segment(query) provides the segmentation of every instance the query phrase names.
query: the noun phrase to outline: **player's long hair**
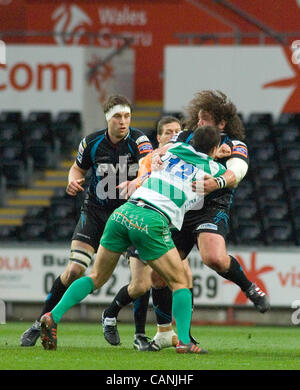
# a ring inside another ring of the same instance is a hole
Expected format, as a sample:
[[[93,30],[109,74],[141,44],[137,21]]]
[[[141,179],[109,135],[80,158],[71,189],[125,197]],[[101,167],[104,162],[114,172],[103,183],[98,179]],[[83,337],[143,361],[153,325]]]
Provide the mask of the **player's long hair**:
[[[217,126],[223,119],[226,124],[224,130],[224,132],[234,139],[244,140],[245,136],[245,130],[242,122],[239,116],[238,117],[236,106],[229,100],[225,94],[220,91],[204,90],[195,94],[194,97],[186,108],[187,116],[185,126],[187,129],[194,130],[197,128],[199,110],[209,113],[214,119]]]

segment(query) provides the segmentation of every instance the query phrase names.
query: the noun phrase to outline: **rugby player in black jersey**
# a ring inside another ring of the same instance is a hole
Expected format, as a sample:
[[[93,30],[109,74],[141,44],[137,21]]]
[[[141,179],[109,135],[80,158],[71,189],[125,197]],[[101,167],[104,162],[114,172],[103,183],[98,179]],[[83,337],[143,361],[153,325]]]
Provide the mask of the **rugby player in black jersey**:
[[[70,256],[70,260],[65,270],[54,282],[50,292],[46,299],[45,304],[39,317],[30,328],[21,335],[21,346],[34,346],[40,335],[40,324],[39,320],[42,315],[52,310],[54,306],[58,303],[70,284],[84,274],[98,248],[101,236],[108,218],[114,210],[127,200],[121,197],[116,186],[125,180],[132,180],[137,176],[138,162],[152,150],[152,146],[148,138],[140,130],[130,127],[132,105],[126,97],[119,95],[112,95],[103,106],[107,124],[107,128],[95,132],[85,137],[80,143],[76,160],[70,169],[68,177],[67,194],[74,196],[79,192],[84,191],[83,185],[87,173],[91,168],[91,178],[81,210],[81,214],[72,238]]]
[[[226,252],[226,239],[229,229],[229,213],[235,189],[247,173],[249,160],[247,146],[243,141],[245,137],[242,123],[237,113],[235,105],[228,99],[226,95],[219,91],[204,90],[196,94],[187,107],[187,117],[186,126],[187,130],[180,133],[177,140],[181,142],[192,143],[193,135],[193,130],[200,126],[215,125],[220,129],[222,144],[227,145],[231,150],[231,155],[218,161],[228,168],[225,174],[217,179],[209,177],[200,186],[200,191],[206,194],[203,210],[190,210],[185,216],[183,227],[180,232],[175,232],[173,236],[174,243],[181,254],[181,258],[186,258],[196,242],[203,262],[223,277],[238,285],[247,297],[253,302],[256,309],[262,313],[270,309],[270,304],[264,292],[247,278],[236,258]],[[195,183],[194,189],[198,190]]]
[[[187,108],[188,115],[186,125],[187,130],[180,132],[176,141],[192,143],[193,131],[199,126],[216,126],[220,129],[222,142],[219,155],[228,157],[217,160],[228,168],[225,174],[217,179],[209,178],[199,185],[200,192],[206,195],[204,208],[200,210],[190,211],[186,214],[182,229],[173,233],[172,237],[182,259],[187,258],[194,245],[198,245],[203,262],[223,277],[238,285],[245,294],[254,304],[256,309],[264,314],[271,307],[264,292],[247,278],[238,262],[232,255],[228,255],[226,248],[226,239],[229,229],[229,212],[232,201],[234,190],[247,173],[249,160],[247,146],[243,141],[244,137],[244,128],[234,105],[222,92],[206,90],[200,92],[192,99]],[[170,328],[171,339],[164,345],[157,345],[155,336],[151,344],[136,348],[140,350],[155,351],[172,345],[172,332]],[[122,301],[122,307],[131,302],[126,285],[117,295],[113,301]],[[111,328],[111,334],[106,338],[111,344],[120,343],[116,326]],[[120,311],[120,305],[113,302],[114,308],[114,315]],[[167,295],[165,295],[165,306],[168,307]],[[190,335],[192,342],[198,342]],[[140,295],[144,293],[141,288]],[[194,186],[195,192],[198,186]],[[137,284],[136,290],[140,289]]]

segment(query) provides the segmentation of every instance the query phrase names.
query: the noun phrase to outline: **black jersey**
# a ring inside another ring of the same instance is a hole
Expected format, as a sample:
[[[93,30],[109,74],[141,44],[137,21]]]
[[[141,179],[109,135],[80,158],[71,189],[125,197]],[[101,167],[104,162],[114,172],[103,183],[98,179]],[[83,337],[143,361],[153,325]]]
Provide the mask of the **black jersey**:
[[[246,144],[239,140],[235,140],[225,133],[221,133],[221,145],[226,144],[230,146],[232,152],[231,155],[225,158],[216,160],[226,167],[226,163],[228,159],[233,158],[239,158],[249,164],[248,148],[247,148]],[[232,202],[234,191],[234,189],[225,188],[223,189],[217,190],[211,193],[205,197],[204,205],[216,207],[229,208]],[[177,141],[180,142],[190,143],[193,137],[193,130],[187,130],[179,133]]]
[[[139,130],[134,128],[130,127],[127,135],[118,144],[113,144],[108,137],[107,128],[95,132],[87,136],[80,142],[77,155],[76,162],[79,167],[85,170],[91,169],[90,183],[86,195],[85,202],[90,201],[97,204],[102,207],[108,208],[112,210],[124,203],[125,199],[120,197],[119,190],[115,187],[124,181],[133,179],[137,176],[139,160],[152,151],[152,146],[147,136]]]

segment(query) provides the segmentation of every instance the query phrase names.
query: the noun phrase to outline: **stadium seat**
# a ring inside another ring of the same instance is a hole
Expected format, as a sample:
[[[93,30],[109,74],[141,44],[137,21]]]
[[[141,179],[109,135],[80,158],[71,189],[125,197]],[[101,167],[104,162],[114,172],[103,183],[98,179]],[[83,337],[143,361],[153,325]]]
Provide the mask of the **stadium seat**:
[[[19,226],[9,225],[0,225],[0,242],[11,241],[19,241],[20,238],[19,237],[20,228]]]
[[[21,123],[23,119],[23,115],[21,111],[2,111],[0,114],[0,121],[3,123],[8,122],[6,123],[10,123],[12,122],[20,124]]]
[[[56,153],[50,144],[44,141],[39,141],[35,140],[37,141],[32,141],[27,145],[26,149],[27,153],[31,156],[34,162],[34,167],[38,169],[56,168],[58,161]]]
[[[56,137],[60,140],[62,147],[62,152],[69,153],[72,149],[77,148],[80,141],[82,137],[82,127],[81,114],[78,112],[74,112],[70,111],[70,112],[65,111],[58,114],[56,119],[52,123],[52,129],[55,137]]]
[[[261,209],[264,221],[268,222],[277,221],[287,221],[291,220],[290,215],[289,207],[287,201],[269,201],[269,202],[265,204],[261,204]]]
[[[235,201],[234,206],[232,209],[232,217],[234,218],[243,219],[246,221],[259,221],[260,217],[259,211],[255,200],[251,200],[243,201],[237,200],[239,201]]]
[[[273,183],[266,182],[262,182],[259,184],[258,191],[258,197],[259,195],[260,204],[265,204],[271,201],[285,200],[286,198],[286,194],[285,189],[283,183],[279,182],[271,182]]]
[[[21,241],[47,241],[48,239],[48,230],[47,221],[45,220],[38,220],[34,219],[29,221],[24,222],[20,230],[20,236],[19,236]]]
[[[300,160],[299,162],[287,163],[285,164],[283,168],[284,176],[288,183],[295,182],[299,182],[300,180]]]
[[[275,126],[280,125],[284,125],[293,124],[297,126],[300,126],[300,114],[298,113],[281,113],[277,121],[275,122]]]
[[[235,202],[240,200],[243,201],[254,200],[256,197],[256,192],[253,184],[250,180],[246,180],[244,179],[239,185],[234,194],[234,205],[235,203]]]
[[[259,124],[257,125],[250,125],[246,126],[246,139],[245,141],[248,146],[251,144],[256,143],[262,143],[269,142],[273,143],[273,135],[270,128],[266,125],[263,125]]]
[[[18,141],[9,141],[7,142],[1,142],[0,145],[0,152],[1,160],[4,161],[15,161],[19,160],[24,161],[26,160],[26,152],[22,142]]]
[[[258,183],[263,182],[278,181],[282,181],[283,177],[281,170],[277,161],[266,161],[260,162],[262,161],[255,163],[253,171],[252,172],[253,179]],[[250,164],[250,169],[252,169],[251,162]]]
[[[300,206],[300,181],[290,181],[287,186],[287,187],[289,198],[291,202],[291,207],[295,207],[294,206],[299,204]]]
[[[76,125],[77,125],[78,129],[81,129],[82,124],[81,113],[76,111],[61,111],[63,112],[59,112],[56,118],[56,122],[59,123],[72,123]]]
[[[269,142],[269,143],[254,142],[248,145],[250,160],[251,158],[251,164],[255,165],[261,162],[272,161],[276,161],[280,158],[279,157],[277,150],[274,144]]]
[[[290,143],[286,143],[280,146],[279,151],[280,149],[280,156],[281,162],[283,167],[287,165],[295,164],[299,163],[300,159],[300,142],[292,142]]]
[[[21,127],[18,123],[14,122],[9,122],[1,123],[0,121],[0,142],[9,142],[16,141],[23,142],[23,135]]]
[[[49,214],[48,219],[49,221],[64,220],[65,218],[77,220],[76,219],[75,199],[71,199],[63,198],[61,199],[52,199],[51,204],[49,210]]]
[[[50,124],[52,120],[52,116],[51,112],[47,111],[32,111],[28,114],[27,121],[30,123],[37,123]]]
[[[293,227],[291,221],[270,221],[265,225],[266,238],[267,244],[271,246],[286,246],[295,245],[296,243]]]
[[[276,138],[276,140],[279,146],[284,144],[287,143],[296,142],[300,142],[300,128],[293,124],[289,124],[291,125],[278,125],[274,127],[273,131]]]
[[[25,216],[23,218],[23,222],[28,222],[34,220],[39,220],[44,219],[42,220],[47,220],[48,217],[49,207],[36,206],[34,207],[29,207],[26,212]]]
[[[31,122],[26,122],[24,125],[24,138],[26,142],[26,144],[28,144],[32,141],[45,141],[49,143],[53,143],[53,138],[51,128],[47,123]]]
[[[53,242],[70,242],[75,228],[76,224],[75,220],[73,218],[69,219],[64,219],[60,221],[55,221],[53,220],[49,225],[49,240]]]
[[[236,241],[238,245],[255,245],[260,246],[265,244],[264,237],[264,233],[262,228],[260,224],[256,221],[251,221],[237,220],[239,221],[235,221],[234,226],[235,231]]]
[[[248,119],[246,123],[248,124],[246,125],[258,124],[270,126],[273,124],[273,117],[272,113],[267,112],[265,113],[256,113],[254,112],[250,114]]]
[[[7,186],[8,188],[19,187],[27,187],[29,183],[29,171],[26,166],[25,162],[21,160],[16,160],[14,161],[6,161],[0,162],[0,168],[1,174],[3,174],[6,178],[7,182]]]

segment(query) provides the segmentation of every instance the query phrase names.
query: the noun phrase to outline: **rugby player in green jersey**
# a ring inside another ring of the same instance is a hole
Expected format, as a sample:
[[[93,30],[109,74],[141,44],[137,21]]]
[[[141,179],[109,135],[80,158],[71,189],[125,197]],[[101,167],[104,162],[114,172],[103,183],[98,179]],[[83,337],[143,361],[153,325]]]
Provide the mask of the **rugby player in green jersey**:
[[[104,285],[113,273],[120,256],[129,246],[134,245],[139,252],[140,258],[148,263],[167,283],[173,294],[172,314],[175,320],[178,334],[178,342],[175,352],[182,353],[204,354],[208,352],[192,343],[189,335],[192,311],[191,293],[188,287],[188,280],[181,259],[170,234],[172,228],[180,230],[186,212],[196,207],[200,209],[203,204],[203,198],[192,190],[192,181],[201,180],[206,174],[217,177],[225,173],[226,168],[213,160],[217,152],[220,142],[220,133],[218,128],[208,126],[197,129],[194,133],[192,145],[181,143],[170,144],[165,154],[162,158],[163,163],[160,169],[152,171],[152,173],[132,195],[127,202],[112,213],[107,222],[100,243],[95,262],[90,275],[73,282],[60,301],[51,312],[45,314],[41,319],[41,336],[44,349],[53,350],[57,349],[57,326],[65,312],[85,298],[90,293]]]

